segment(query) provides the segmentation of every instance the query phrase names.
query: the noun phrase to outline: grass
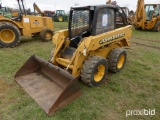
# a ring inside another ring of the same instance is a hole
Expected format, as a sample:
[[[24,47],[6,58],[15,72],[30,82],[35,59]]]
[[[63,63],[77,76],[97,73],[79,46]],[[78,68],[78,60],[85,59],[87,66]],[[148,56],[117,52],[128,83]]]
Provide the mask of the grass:
[[[131,40],[131,47],[127,49],[128,57],[126,65],[124,69],[120,72],[116,74],[109,73],[106,81],[99,87],[89,87],[80,82],[80,86],[83,93],[81,97],[77,99],[73,102],[57,112],[55,115],[49,116],[37,105],[34,101],[13,79],[16,72],[24,63],[31,55],[35,54],[46,60],[48,60],[50,56],[50,52],[52,49],[52,42],[43,42],[37,38],[34,39],[29,37],[22,38],[21,42],[18,47],[12,48],[1,48],[0,51],[0,120],[10,120],[8,119],[17,120],[25,119],[30,120],[62,120],[67,119],[72,120],[100,120],[104,119],[109,120],[117,120],[126,119],[126,112],[128,110],[156,109],[156,116],[128,116],[127,119],[133,120],[137,119],[143,119],[147,120],[151,119],[156,120],[160,119],[160,65],[160,49],[158,49],[160,46],[160,34],[156,32],[142,31],[137,31],[133,30],[133,37]],[[67,23],[58,23],[54,22],[55,30],[56,31],[63,28],[67,28]]]

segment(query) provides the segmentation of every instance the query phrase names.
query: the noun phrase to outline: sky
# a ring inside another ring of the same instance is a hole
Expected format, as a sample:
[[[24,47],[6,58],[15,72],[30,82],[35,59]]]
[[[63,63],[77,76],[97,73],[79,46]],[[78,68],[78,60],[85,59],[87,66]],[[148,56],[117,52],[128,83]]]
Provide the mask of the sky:
[[[29,7],[33,12],[33,3],[35,2],[39,7],[42,11],[45,10],[52,10],[50,11],[57,10],[65,10],[66,12],[70,10],[70,7],[77,6],[75,5],[79,6],[96,5],[105,4],[107,0],[24,0],[25,5],[28,9]],[[124,7],[128,7],[130,10],[134,10],[135,12],[137,3],[138,0],[116,0],[117,2],[119,6]],[[18,7],[17,6],[17,0],[0,0],[2,2],[2,6],[6,6],[14,8]],[[145,0],[145,4],[149,4],[150,3],[155,4],[153,3],[157,4],[160,4],[160,0]],[[112,0],[114,1],[116,1],[114,0]]]

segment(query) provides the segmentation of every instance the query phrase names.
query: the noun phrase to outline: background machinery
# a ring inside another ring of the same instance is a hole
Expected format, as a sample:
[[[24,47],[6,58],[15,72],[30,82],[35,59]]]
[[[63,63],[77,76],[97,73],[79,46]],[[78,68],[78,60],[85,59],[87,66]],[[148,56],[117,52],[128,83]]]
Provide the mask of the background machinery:
[[[53,16],[53,20],[57,22],[61,22],[68,21],[68,16],[65,12],[64,10],[56,10],[54,15]]]
[[[160,29],[160,4],[144,4],[144,0],[138,0],[137,5],[137,7],[135,17],[135,29],[150,30],[155,31],[159,31]]]
[[[41,39],[44,41],[48,41],[52,39],[53,33],[53,23],[51,18],[49,17],[44,17],[31,15],[27,15],[24,7],[23,0],[17,0],[19,5],[20,13],[18,13],[18,16],[11,19],[4,18],[0,19],[0,47],[13,47],[17,45],[18,45],[20,38],[21,34],[23,36],[29,36],[40,35]]]
[[[7,7],[1,7],[0,10],[0,18],[4,18],[3,17],[11,19],[12,18],[11,9]]]
[[[133,25],[134,23],[134,18],[135,16],[133,11],[130,11],[128,7],[121,7],[125,13],[127,18],[128,24]]]
[[[121,71],[124,67],[126,62],[127,54],[125,50],[121,48],[123,47],[130,46],[130,40],[132,32],[132,26],[127,24],[127,20],[124,12],[119,12],[120,8],[117,6],[110,5],[105,5],[93,6],[75,7],[71,8],[68,26],[68,30],[63,30],[56,32],[52,39],[53,45],[53,51],[51,54],[51,58],[49,62],[42,59],[35,55],[30,57],[26,63],[19,69],[15,76],[15,79],[25,90],[42,108],[47,114],[53,114],[57,110],[68,104],[75,99],[81,95],[81,92],[78,83],[78,76],[86,84],[90,86],[98,86],[106,79],[108,70],[115,73]],[[115,17],[117,13],[121,14],[122,19],[123,21],[121,27],[117,29],[116,17]]]
[[[41,16],[47,16],[52,18],[55,22],[59,22],[68,21],[68,17],[64,10],[59,10],[53,11],[45,10],[43,13],[38,6],[37,7],[36,3],[33,4],[34,10],[34,14],[36,10],[40,15],[41,13]]]
[[[124,12],[127,18],[128,23],[129,25],[133,25],[134,23],[134,13],[131,9],[131,13],[128,7],[119,7],[121,8],[121,12]],[[122,22],[120,15],[117,13],[116,17],[116,21],[120,23]],[[108,4],[117,5],[117,3],[118,2],[109,0],[105,3]]]
[[[41,10],[35,2],[33,5],[34,11],[35,16],[36,14],[36,10],[38,13],[39,14],[42,16],[51,17],[52,18],[54,16],[52,15],[56,13],[53,11],[46,11],[48,10],[44,11],[41,11]],[[50,15],[49,16],[49,14],[50,14]]]

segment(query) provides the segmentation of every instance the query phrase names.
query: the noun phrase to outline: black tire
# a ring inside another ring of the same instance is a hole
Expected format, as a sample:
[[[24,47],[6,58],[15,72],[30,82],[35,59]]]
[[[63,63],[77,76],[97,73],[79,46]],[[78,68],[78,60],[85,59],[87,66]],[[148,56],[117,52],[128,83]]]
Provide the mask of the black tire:
[[[135,25],[135,30],[141,30],[141,28],[140,27],[136,27]]]
[[[30,37],[35,38],[39,37],[39,33],[34,33],[36,34],[32,34],[32,36]]]
[[[110,51],[107,59],[108,59],[108,67],[109,71],[116,73],[120,71],[124,68],[125,64],[126,64],[127,54],[125,50],[121,48],[116,48],[114,49],[113,49]]]
[[[106,78],[106,76],[108,72],[108,65],[107,60],[101,57],[97,56],[92,56],[94,57],[90,57],[84,62],[81,72],[81,78],[84,83],[90,86],[97,86],[101,84]],[[101,70],[99,72],[99,66]]]
[[[4,22],[5,23],[1,23],[0,26],[0,47],[13,47],[17,46],[20,41],[20,32],[18,28],[13,24],[12,23]]]
[[[57,18],[58,22],[63,22],[64,21],[64,17],[61,15],[60,14]]]
[[[153,29],[154,32],[159,32],[160,30],[160,21],[158,21]]]
[[[42,41],[47,42],[52,40],[53,32],[52,30],[48,29],[43,29],[40,33],[40,39],[41,37]]]

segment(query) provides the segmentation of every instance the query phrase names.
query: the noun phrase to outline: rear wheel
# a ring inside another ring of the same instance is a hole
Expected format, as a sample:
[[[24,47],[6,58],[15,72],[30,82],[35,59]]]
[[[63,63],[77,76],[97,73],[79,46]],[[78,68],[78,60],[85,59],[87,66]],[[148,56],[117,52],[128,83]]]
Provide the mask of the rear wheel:
[[[160,31],[160,21],[158,22],[157,22],[153,30],[153,31],[157,32]]]
[[[0,24],[0,46],[3,47],[16,47],[14,46],[18,45],[20,38],[20,32],[18,28],[14,25],[10,23],[4,23]]]
[[[48,29],[43,29],[40,33],[40,37],[42,40],[42,41],[46,42],[52,40],[53,32],[52,30]]]
[[[121,48],[114,48],[116,49],[112,49],[109,54],[108,57],[108,61],[109,71],[116,73],[117,72],[121,71],[125,65],[127,56],[127,54],[125,50]]]
[[[58,16],[58,21],[61,22],[64,20],[63,16],[61,15]]]
[[[94,57],[89,57],[85,62],[83,65],[83,67],[81,73],[81,78],[84,83],[90,86],[97,86],[99,85],[105,80],[107,72],[108,72],[108,64],[106,60],[106,59],[103,58],[98,56],[92,56]]]

